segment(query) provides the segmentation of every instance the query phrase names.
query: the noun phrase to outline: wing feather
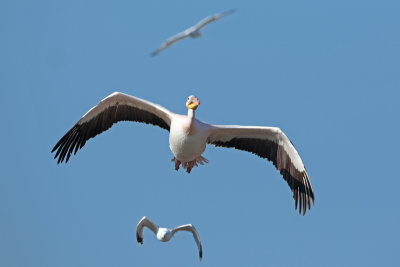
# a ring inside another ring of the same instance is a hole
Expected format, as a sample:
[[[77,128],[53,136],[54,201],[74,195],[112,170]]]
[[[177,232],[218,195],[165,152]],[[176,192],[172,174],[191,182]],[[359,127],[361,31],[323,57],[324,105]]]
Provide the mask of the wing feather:
[[[115,92],[104,99],[86,113],[55,145],[51,152],[57,151],[54,158],[58,158],[58,163],[67,162],[74,151],[74,154],[85,145],[86,141],[107,130],[114,124],[120,121],[132,121],[155,125],[160,127],[169,131],[172,117],[174,113],[156,104],[126,94]]]
[[[190,224],[186,224],[175,228],[172,231],[173,235],[174,234],[179,231],[189,231],[192,233],[198,248],[200,260],[202,260],[203,254],[202,246],[199,234],[194,226]]]
[[[203,19],[195,25],[192,27],[197,31],[204,27],[208,24],[215,21],[220,19],[235,12],[235,10],[231,9],[233,10],[231,10],[221,13],[209,16]]]
[[[156,225],[149,219],[145,216],[138,222],[136,234],[138,244],[143,244],[143,233],[144,227],[146,227],[150,229],[156,236],[158,231],[158,226]]]
[[[208,143],[212,144],[218,147],[223,147],[234,148],[250,152],[268,160],[272,162],[288,184],[292,191],[296,210],[299,203],[299,213],[304,215],[306,211],[306,207],[311,208],[311,200],[314,204],[314,194],[309,177],[302,161],[298,153],[289,139],[280,129],[275,127],[239,126],[213,126],[215,127],[208,139]]]
[[[151,53],[151,56],[155,56],[173,44],[178,41],[188,36],[189,36],[190,32],[188,30],[184,30],[186,31],[181,32],[170,38],[159,47],[158,49]]]

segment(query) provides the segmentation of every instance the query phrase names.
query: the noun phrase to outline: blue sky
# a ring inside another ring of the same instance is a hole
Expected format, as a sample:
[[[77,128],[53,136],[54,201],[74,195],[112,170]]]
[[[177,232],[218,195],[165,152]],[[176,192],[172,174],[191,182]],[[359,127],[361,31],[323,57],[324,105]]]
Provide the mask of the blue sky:
[[[400,16],[400,3],[396,1],[334,1],[329,3],[318,1],[177,1],[18,1],[2,0],[0,4],[0,86],[2,94],[0,144],[0,266],[190,266],[394,266],[398,264],[400,212],[398,162],[399,158]],[[307,168],[316,196],[315,206],[304,217],[295,212],[290,189],[271,164],[248,153],[229,149],[208,147],[204,155],[211,163],[193,170],[190,175],[173,169],[166,131],[156,127],[132,123],[121,123],[92,140],[65,165],[57,165],[49,151],[84,113],[100,100],[114,91],[120,91],[158,103],[177,113],[186,113],[185,100],[192,93],[202,99],[196,117],[211,123],[224,124],[279,126],[295,144]],[[191,222],[198,230],[204,247],[204,260],[199,263],[196,245],[189,233],[179,233],[168,243],[160,243],[150,231],[145,230],[143,247],[137,245],[134,233],[137,222],[144,214],[160,225],[170,227]],[[204,38],[183,40],[154,58],[148,57],[164,40],[209,15],[236,7],[237,13],[204,28]]]

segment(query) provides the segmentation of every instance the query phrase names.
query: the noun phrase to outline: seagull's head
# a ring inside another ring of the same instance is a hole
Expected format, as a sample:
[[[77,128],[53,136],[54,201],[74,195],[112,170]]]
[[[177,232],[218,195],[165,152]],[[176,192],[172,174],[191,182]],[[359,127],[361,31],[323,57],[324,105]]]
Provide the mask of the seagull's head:
[[[195,31],[194,30],[191,34],[190,32],[190,37],[194,38],[198,38],[203,36],[203,33],[198,30]]]
[[[187,100],[186,105],[188,109],[196,110],[200,104],[200,100],[193,95],[190,95]]]
[[[157,238],[162,242],[166,242],[170,239],[169,236],[169,229],[165,228],[160,228],[157,234]]]

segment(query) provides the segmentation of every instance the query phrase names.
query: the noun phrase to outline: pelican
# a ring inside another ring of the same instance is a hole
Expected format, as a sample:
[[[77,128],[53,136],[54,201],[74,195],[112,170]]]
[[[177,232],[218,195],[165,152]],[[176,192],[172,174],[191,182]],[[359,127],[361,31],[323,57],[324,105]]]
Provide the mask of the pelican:
[[[165,42],[155,51],[151,53],[151,56],[154,56],[158,54],[176,42],[182,39],[187,37],[198,38],[202,36],[203,34],[199,31],[208,24],[219,19],[231,14],[235,11],[234,10],[230,10],[230,11],[209,16],[205,18],[193,26],[181,32],[170,38]]]
[[[174,236],[176,232],[181,231],[191,231],[196,242],[199,252],[200,262],[203,256],[202,247],[199,235],[194,226],[190,224],[182,225],[172,229],[160,227],[156,226],[151,220],[144,216],[139,222],[137,226],[136,237],[137,237],[137,241],[141,246],[143,243],[143,233],[144,227],[148,228],[156,235],[158,240],[162,242],[167,242]]]
[[[51,152],[56,152],[54,158],[58,159],[58,163],[68,162],[72,152],[75,153],[85,145],[86,141],[107,130],[115,123],[122,121],[136,121],[161,127],[169,132],[169,145],[174,156],[172,160],[177,171],[181,165],[189,174],[194,166],[203,165],[209,161],[202,156],[208,143],[218,147],[235,148],[253,153],[272,162],[291,188],[296,208],[299,202],[299,213],[305,215],[306,207],[310,208],[311,200],[314,204],[314,192],[305,167],[298,153],[289,139],[281,129],[276,127],[221,125],[212,125],[195,118],[195,112],[200,104],[200,100],[192,95],[187,98],[186,105],[188,109],[187,115],[176,114],[161,106],[145,100],[119,92],[115,92],[105,98],[92,108],[60,139]]]

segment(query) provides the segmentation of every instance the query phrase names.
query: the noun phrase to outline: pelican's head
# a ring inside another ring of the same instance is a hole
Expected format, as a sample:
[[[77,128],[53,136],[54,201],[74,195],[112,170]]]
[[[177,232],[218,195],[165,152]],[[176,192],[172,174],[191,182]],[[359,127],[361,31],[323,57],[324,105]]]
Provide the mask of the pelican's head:
[[[187,100],[186,105],[188,109],[196,110],[197,108],[200,104],[200,100],[193,95],[190,95]]]

